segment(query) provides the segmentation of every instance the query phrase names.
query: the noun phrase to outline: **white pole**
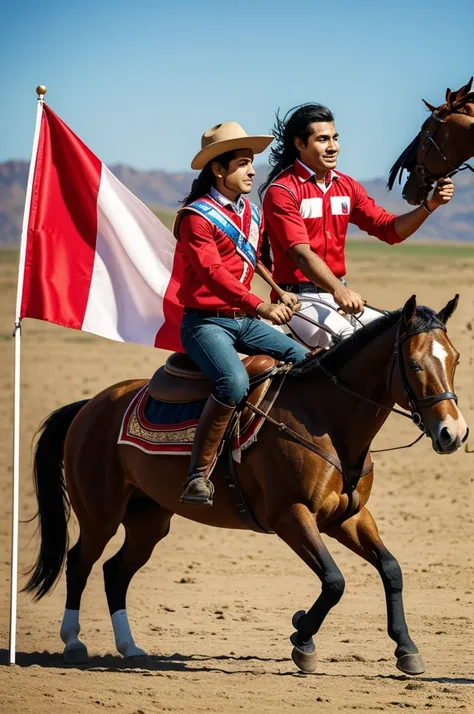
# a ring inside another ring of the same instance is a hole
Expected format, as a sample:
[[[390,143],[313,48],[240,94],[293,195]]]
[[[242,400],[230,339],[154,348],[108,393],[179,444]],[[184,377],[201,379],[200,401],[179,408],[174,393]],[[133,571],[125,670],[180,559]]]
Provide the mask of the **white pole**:
[[[13,474],[12,497],[12,528],[11,561],[10,612],[10,633],[9,644],[10,664],[15,664],[16,658],[16,630],[17,608],[18,572],[19,501],[20,470],[20,378],[21,334],[21,308],[29,217],[33,182],[40,131],[44,96],[47,88],[39,85],[36,90],[38,97],[36,120],[32,152],[27,185],[21,237],[14,332],[15,344],[14,373],[14,408],[13,431]]]

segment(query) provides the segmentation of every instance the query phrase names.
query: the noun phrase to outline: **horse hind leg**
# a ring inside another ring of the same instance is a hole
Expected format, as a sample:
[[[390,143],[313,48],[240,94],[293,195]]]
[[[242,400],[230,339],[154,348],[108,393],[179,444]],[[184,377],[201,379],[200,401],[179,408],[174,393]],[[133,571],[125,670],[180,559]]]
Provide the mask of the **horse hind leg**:
[[[87,647],[79,638],[80,629],[79,614],[82,595],[94,563],[99,559],[105,547],[117,530],[119,523],[114,528],[98,531],[94,531],[81,527],[81,532],[77,543],[68,551],[66,571],[67,590],[66,605],[60,631],[60,636],[65,645],[63,656],[66,664],[84,664],[88,662],[88,654]]]
[[[125,529],[125,540],[121,548],[114,556],[104,563],[103,569],[106,594],[114,632],[116,647],[119,653],[126,658],[140,658],[148,656],[145,651],[136,646],[131,632],[126,609],[126,596],[129,585],[134,575],[149,559],[156,544],[168,534],[170,527],[170,521],[173,514],[165,509],[148,497],[141,497],[129,501],[125,515],[122,521]]]

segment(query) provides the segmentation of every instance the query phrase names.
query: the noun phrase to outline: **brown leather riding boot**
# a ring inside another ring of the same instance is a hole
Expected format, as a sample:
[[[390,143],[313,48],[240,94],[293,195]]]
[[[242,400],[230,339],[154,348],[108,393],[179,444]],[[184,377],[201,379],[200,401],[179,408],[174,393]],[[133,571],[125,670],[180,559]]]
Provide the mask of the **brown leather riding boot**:
[[[228,425],[236,408],[220,403],[211,394],[205,406],[196,429],[191,458],[190,473],[184,485],[186,487],[180,499],[181,503],[212,506],[213,501],[214,487],[209,478],[216,463],[218,450]]]

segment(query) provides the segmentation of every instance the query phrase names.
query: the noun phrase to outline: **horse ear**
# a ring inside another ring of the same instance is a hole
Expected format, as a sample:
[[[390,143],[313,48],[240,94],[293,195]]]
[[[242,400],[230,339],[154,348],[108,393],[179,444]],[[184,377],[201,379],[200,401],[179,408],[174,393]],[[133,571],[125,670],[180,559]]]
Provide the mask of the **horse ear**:
[[[474,79],[474,77],[471,77],[467,84],[462,88],[462,97],[466,96],[468,94],[472,91],[472,87]]]
[[[425,100],[423,98],[422,100],[423,102],[430,111],[433,112],[435,111],[436,107],[431,104]]]
[[[416,309],[417,305],[416,300],[416,295],[412,295],[407,301],[404,306],[403,311],[403,320],[407,325],[415,318],[416,314]]]
[[[449,92],[449,100],[447,97],[447,103],[454,105],[468,94],[471,90],[473,80],[472,76],[468,83],[462,87],[457,91]]]
[[[451,91],[450,88],[447,88],[445,98],[446,103],[449,104],[450,100]]]
[[[456,294],[454,298],[448,302],[446,306],[436,314],[443,324],[446,324],[449,319],[452,315],[456,309],[458,304],[459,298],[459,294]]]

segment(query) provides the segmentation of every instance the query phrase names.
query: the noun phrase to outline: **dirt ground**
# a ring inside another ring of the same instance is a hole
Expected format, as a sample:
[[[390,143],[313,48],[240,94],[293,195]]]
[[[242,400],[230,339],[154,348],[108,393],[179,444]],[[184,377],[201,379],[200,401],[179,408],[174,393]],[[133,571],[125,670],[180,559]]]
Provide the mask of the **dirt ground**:
[[[18,666],[8,667],[8,607],[10,568],[11,447],[13,344],[11,336],[17,267],[10,257],[0,256],[0,499],[0,710],[5,714],[60,714],[71,711],[81,714],[109,711],[137,714],[160,712],[351,712],[410,710],[440,712],[474,711],[473,602],[473,495],[474,455],[462,451],[447,457],[436,456],[427,440],[409,450],[376,456],[376,478],[370,505],[387,546],[399,559],[404,572],[406,612],[411,634],[425,659],[426,673],[414,679],[401,675],[395,667],[394,645],[386,633],[385,603],[381,583],[372,568],[334,542],[328,544],[346,579],[346,592],[340,604],[331,612],[317,639],[320,661],[315,675],[299,675],[290,658],[291,615],[313,603],[319,591],[319,581],[277,537],[206,528],[175,517],[170,533],[135,579],[129,592],[128,611],[137,644],[149,652],[152,664],[149,669],[131,668],[116,655],[99,564],[95,567],[85,592],[81,614],[82,636],[92,657],[88,668],[66,668],[62,663],[59,630],[65,599],[64,576],[53,594],[35,605],[26,595],[19,595]],[[21,518],[32,518],[36,507],[30,471],[32,437],[38,424],[50,411],[66,403],[93,395],[107,385],[130,377],[148,377],[165,356],[151,349],[119,344],[31,320],[25,321],[23,334],[21,459]],[[421,303],[440,309],[457,291],[461,294],[460,306],[449,325],[449,334],[462,356],[455,383],[465,418],[474,426],[473,357],[474,337],[474,250],[376,249],[360,246],[350,251],[350,282],[370,303],[389,308],[399,307],[415,291]],[[378,448],[406,443],[417,435],[414,426],[394,414],[377,439]],[[35,555],[34,523],[24,523],[20,530],[20,567],[23,574]],[[117,550],[123,537],[120,531],[104,553],[103,560]]]

